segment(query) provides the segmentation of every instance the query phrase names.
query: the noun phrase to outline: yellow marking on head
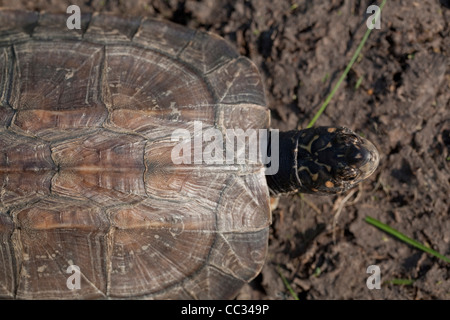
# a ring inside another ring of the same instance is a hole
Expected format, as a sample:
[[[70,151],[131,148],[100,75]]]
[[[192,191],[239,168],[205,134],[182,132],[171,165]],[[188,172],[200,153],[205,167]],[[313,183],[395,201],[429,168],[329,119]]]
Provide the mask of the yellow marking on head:
[[[326,130],[330,133],[332,133],[336,131],[336,128],[329,128]]]
[[[325,184],[326,187],[329,188],[333,188],[334,186],[334,184],[330,181],[326,181]]]
[[[308,144],[309,145],[300,145],[298,146],[306,150],[310,153],[311,153],[311,147],[313,142],[319,138],[319,135],[317,135],[313,137]]]
[[[327,142],[329,143],[324,147],[317,151],[318,152],[322,151],[328,148],[332,147],[332,146],[331,142]]]
[[[311,191],[316,192],[318,192],[318,189],[314,188],[311,188]]]
[[[319,175],[318,173],[312,173],[309,168],[305,166],[301,166],[298,170],[298,172],[303,171],[303,170],[307,171],[310,176],[312,180],[312,181],[316,181],[318,179]]]

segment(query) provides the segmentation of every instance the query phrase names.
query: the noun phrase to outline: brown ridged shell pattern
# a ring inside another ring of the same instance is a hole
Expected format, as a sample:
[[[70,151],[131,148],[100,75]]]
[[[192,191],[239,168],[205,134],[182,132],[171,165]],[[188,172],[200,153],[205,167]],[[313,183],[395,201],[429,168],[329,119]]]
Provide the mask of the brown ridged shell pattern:
[[[171,160],[171,151],[177,142],[171,141],[172,131],[182,128],[194,132],[194,121],[201,121],[203,128],[232,129],[269,128],[269,114],[265,104],[263,87],[257,69],[247,58],[239,56],[221,37],[157,20],[124,18],[105,15],[82,15],[82,30],[67,30],[65,15],[0,10],[0,297],[25,299],[96,298],[140,298],[173,299],[190,298],[209,299],[233,297],[242,285],[256,276],[264,263],[270,220],[269,198],[263,167],[257,163],[233,164],[174,164]],[[81,288],[72,290],[66,286],[69,265],[79,266],[81,274]]]

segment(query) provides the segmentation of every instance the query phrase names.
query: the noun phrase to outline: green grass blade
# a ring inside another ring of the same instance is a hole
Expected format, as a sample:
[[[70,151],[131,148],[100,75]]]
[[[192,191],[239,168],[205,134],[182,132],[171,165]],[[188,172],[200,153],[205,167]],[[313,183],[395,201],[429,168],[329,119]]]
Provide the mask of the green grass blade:
[[[407,243],[421,250],[437,257],[443,260],[448,263],[450,263],[450,259],[432,249],[425,246],[417,241],[410,238],[396,230],[381,222],[369,216],[365,217],[365,221],[390,234]]]
[[[357,90],[360,86],[362,82],[363,78],[362,76],[360,77],[359,77],[355,85],[355,88],[353,89]]]
[[[384,284],[401,285],[410,285],[414,284],[415,280],[409,279],[404,279],[394,278],[396,279],[389,280],[383,283],[386,283]]]
[[[277,270],[284,284],[292,296],[295,300],[299,300],[298,296],[297,295],[290,285],[289,283],[282,273],[281,270],[280,266],[277,266]]]
[[[324,111],[343,81],[352,67],[359,55],[372,30],[372,29],[368,28],[362,39],[355,52],[343,73],[334,87],[318,111],[314,116],[307,126],[307,128],[312,127],[320,116]],[[387,0],[383,0],[380,6],[380,10],[376,12],[375,18],[371,21],[377,20]]]

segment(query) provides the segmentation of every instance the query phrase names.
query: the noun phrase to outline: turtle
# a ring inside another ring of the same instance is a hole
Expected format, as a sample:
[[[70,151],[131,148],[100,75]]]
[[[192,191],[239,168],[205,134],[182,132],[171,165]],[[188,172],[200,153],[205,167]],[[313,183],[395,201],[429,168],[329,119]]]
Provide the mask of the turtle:
[[[271,199],[281,194],[303,193],[334,194],[346,191],[370,176],[377,167],[380,157],[374,144],[347,128],[336,126],[318,127],[282,132],[270,128],[270,113],[261,76],[255,64],[225,39],[210,32],[191,29],[170,21],[94,13],[82,14],[80,29],[67,27],[68,15],[1,9],[0,18],[0,297],[20,299],[233,299],[243,286],[259,274],[266,258],[271,221]],[[231,149],[219,149],[229,144]]]

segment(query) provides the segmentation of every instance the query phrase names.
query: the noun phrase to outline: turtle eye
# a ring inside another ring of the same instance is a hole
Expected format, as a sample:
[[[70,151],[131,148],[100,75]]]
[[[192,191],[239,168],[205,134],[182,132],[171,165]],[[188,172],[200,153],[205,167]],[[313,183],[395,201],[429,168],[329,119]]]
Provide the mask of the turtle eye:
[[[339,172],[339,176],[342,180],[347,181],[351,181],[357,178],[358,176],[358,170],[354,168],[346,168]]]
[[[360,144],[360,142],[359,138],[355,135],[351,134],[352,135],[346,135],[345,138],[345,143],[349,146],[355,146]]]

